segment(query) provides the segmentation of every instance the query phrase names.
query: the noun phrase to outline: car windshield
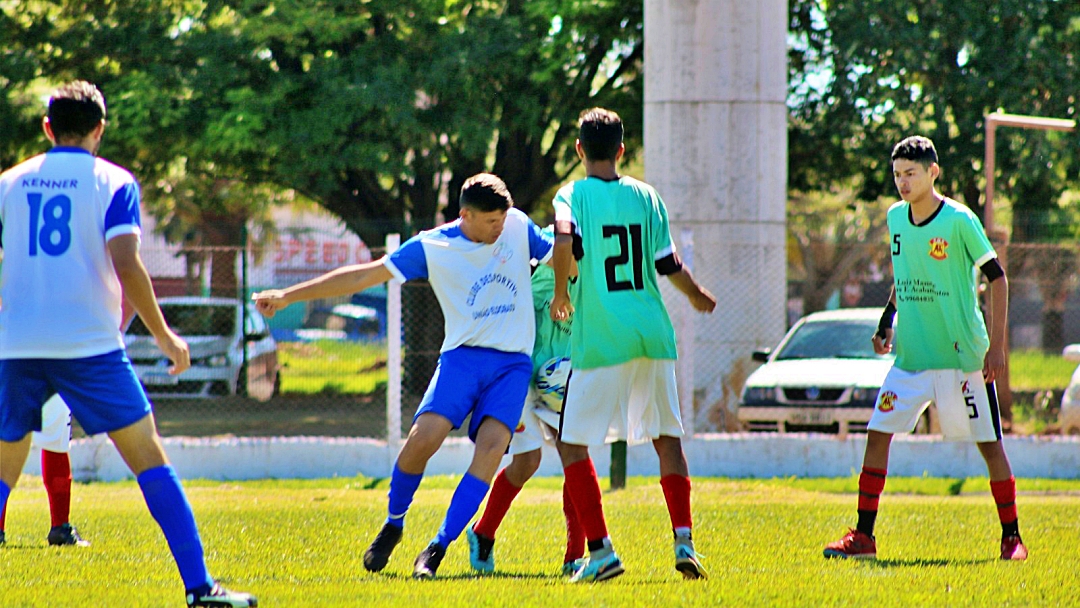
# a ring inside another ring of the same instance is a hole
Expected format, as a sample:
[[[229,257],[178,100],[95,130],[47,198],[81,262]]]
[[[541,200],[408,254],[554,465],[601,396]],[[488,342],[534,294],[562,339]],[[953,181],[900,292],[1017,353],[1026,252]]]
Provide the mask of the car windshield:
[[[162,309],[167,324],[180,336],[231,336],[235,329],[235,308],[231,306],[179,304],[163,304]],[[137,315],[133,321],[127,333],[131,335],[144,336],[152,335]]]
[[[892,355],[877,355],[873,349],[871,338],[877,327],[877,322],[873,320],[832,320],[805,323],[797,329],[778,354],[775,360],[834,358],[855,359],[878,359],[890,357]]]

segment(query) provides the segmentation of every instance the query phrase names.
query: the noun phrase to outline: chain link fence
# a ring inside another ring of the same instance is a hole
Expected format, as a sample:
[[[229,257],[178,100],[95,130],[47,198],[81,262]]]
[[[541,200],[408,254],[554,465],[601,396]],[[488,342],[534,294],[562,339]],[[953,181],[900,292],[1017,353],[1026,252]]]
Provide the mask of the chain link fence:
[[[178,377],[167,375],[168,366],[137,317],[126,330],[127,351],[153,403],[162,436],[340,436],[388,439],[388,399],[401,408],[389,420],[406,432],[436,364],[443,335],[443,318],[433,292],[425,281],[400,285],[400,358],[390,357],[388,336],[392,331],[389,286],[383,285],[347,297],[298,303],[265,320],[249,304],[252,292],[291,285],[347,264],[381,258],[386,247],[369,247],[337,225],[332,229],[292,232],[284,230],[270,238],[252,240],[250,247],[182,247],[148,239],[141,250],[168,321],[191,345],[193,368]],[[1064,345],[1080,342],[1080,290],[1077,279],[1080,245],[997,244],[1010,279],[1010,349],[1060,356]],[[819,262],[814,272],[788,255],[786,328],[805,314],[819,309],[884,305],[893,280],[885,246],[859,243],[831,261],[833,272]],[[748,353],[734,353],[734,370],[726,370],[719,398],[702,399],[701,389],[694,396],[698,431],[732,430],[732,407],[747,375],[757,367]],[[1057,404],[1062,386],[1047,387],[1043,394],[1026,386],[1017,399]],[[706,332],[717,329],[710,317],[687,330],[673,309],[677,331]],[[720,285],[709,267],[697,267],[694,273],[707,285]],[[719,287],[720,306],[732,306],[740,297]],[[390,374],[391,361],[400,361],[400,374]],[[400,391],[388,383],[400,376]],[[695,368],[711,370],[703,361]]]

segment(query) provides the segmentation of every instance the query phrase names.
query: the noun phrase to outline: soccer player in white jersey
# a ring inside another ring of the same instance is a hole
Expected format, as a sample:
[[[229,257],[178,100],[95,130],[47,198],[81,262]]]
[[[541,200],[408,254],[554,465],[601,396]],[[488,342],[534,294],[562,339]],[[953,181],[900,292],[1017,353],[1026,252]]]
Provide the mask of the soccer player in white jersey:
[[[59,395],[53,395],[42,407],[41,431],[32,433],[31,446],[41,450],[41,463],[42,477],[49,503],[51,526],[47,539],[50,546],[89,546],[70,522],[70,510],[72,479],[70,455],[71,423],[70,411]],[[0,546],[6,542],[5,534],[7,509],[6,504],[0,510]]]
[[[128,360],[120,332],[122,292],[154,336],[158,345],[173,363],[169,373],[178,374],[190,367],[189,346],[166,325],[139,253],[140,238],[139,187],[131,173],[96,156],[105,128],[105,99],[91,83],[76,81],[61,87],[52,95],[42,127],[53,145],[51,151],[32,158],[0,175],[0,241],[6,257],[0,275],[0,483],[0,506],[6,505],[28,455],[32,431],[41,429],[41,405],[54,393],[60,394],[87,434],[107,432],[140,485],[150,512],[162,529],[180,571],[188,606],[256,606],[255,597],[222,589],[208,573],[202,544],[188,500],[159,440],[149,402]]]
[[[458,428],[469,418],[468,434],[475,444],[473,459],[454,494],[439,532],[414,562],[414,578],[433,578],[450,543],[458,538],[483,501],[521,416],[532,374],[531,352],[535,336],[530,278],[532,260],[543,263],[550,259],[552,243],[526,215],[515,208],[510,194],[500,177],[484,173],[468,178],[460,191],[460,218],[411,238],[396,251],[372,263],[346,266],[283,290],[267,290],[254,295],[259,310],[268,316],[296,301],[347,295],[390,280],[428,279],[444,314],[445,337],[437,366],[391,474],[387,520],[362,559],[367,571],[381,572],[401,538],[405,516],[423,476],[426,464],[453,428]]]
[[[697,311],[712,313],[716,298],[697,282],[680,260],[670,236],[666,207],[657,192],[649,185],[618,173],[618,163],[624,153],[622,119],[613,111],[594,107],[581,113],[576,151],[584,164],[587,177],[562,187],[555,196],[555,290],[550,312],[554,320],[566,319],[573,312],[571,374],[563,408],[558,446],[571,501],[586,532],[589,556],[571,582],[607,581],[625,570],[609,539],[596,472],[587,447],[624,439],[631,445],[651,441],[659,457],[660,477],[674,534],[675,567],[687,580],[707,577],[691,539],[690,477],[681,442],[683,432],[675,379],[676,336],[659,289],[657,274],[665,275]],[[578,261],[578,285],[572,303],[567,288],[572,258]]]
[[[868,428],[862,471],[859,479],[858,526],[824,549],[825,557],[876,558],[874,530],[880,496],[885,485],[891,440],[895,433],[910,433],[930,401],[935,401],[945,439],[974,441],[987,464],[991,489],[1002,528],[1000,556],[1003,560],[1025,560],[1028,554],[1018,531],[1015,480],[1003,447],[994,379],[1006,369],[1008,281],[982,226],[970,209],[936,191],[935,182],[941,170],[932,140],[917,135],[898,142],[891,154],[894,181],[902,199],[890,207],[887,217],[895,282],[877,333],[872,338],[876,353],[883,354],[896,349],[896,359],[882,386]],[[980,270],[988,281],[990,332],[978,305],[976,270]]]
[[[536,328],[536,336],[532,353],[534,381],[531,386],[520,424],[516,427],[509,449],[512,461],[498,473],[492,485],[485,508],[479,520],[466,530],[470,551],[470,566],[478,572],[493,572],[495,567],[493,550],[497,531],[511,505],[527,481],[536,473],[542,460],[542,448],[544,444],[555,446],[559,415],[538,392],[535,380],[545,365],[560,358],[570,359],[571,320],[555,321],[550,319],[549,307],[554,289],[554,271],[549,265],[537,265],[531,280]],[[582,565],[585,546],[584,531],[568,498],[568,487],[563,483],[563,508],[567,533],[567,540],[562,569],[563,576],[571,576]],[[549,226],[543,232],[554,234]]]

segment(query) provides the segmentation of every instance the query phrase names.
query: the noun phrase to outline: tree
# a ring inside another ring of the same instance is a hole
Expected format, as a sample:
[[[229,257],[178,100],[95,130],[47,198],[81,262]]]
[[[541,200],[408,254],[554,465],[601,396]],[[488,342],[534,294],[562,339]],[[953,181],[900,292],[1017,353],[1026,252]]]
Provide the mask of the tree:
[[[893,194],[888,157],[892,145],[907,135],[921,133],[935,140],[944,169],[939,188],[982,213],[984,115],[1000,109],[1012,113],[1075,119],[1079,110],[1075,93],[1080,87],[1080,35],[1074,3],[1039,0],[1009,0],[989,3],[973,0],[911,2],[907,0],[793,0],[790,4],[793,43],[790,50],[790,103],[791,109],[789,172],[792,187],[806,191],[852,175],[866,178],[860,198],[870,200]],[[999,129],[998,184],[1016,208],[1015,218],[1046,215],[1066,188],[1080,183],[1079,132],[1070,135]],[[1014,241],[1039,237],[1037,228],[1020,221],[1013,226]]]
[[[576,161],[572,149],[578,111],[593,105],[608,105],[623,113],[631,140],[641,138],[643,5],[612,0],[584,3],[568,0],[463,1],[459,0],[280,0],[121,0],[94,2],[28,0],[4,11],[0,27],[5,40],[17,40],[16,52],[0,55],[0,73],[10,79],[0,102],[5,137],[10,119],[23,130],[3,149],[25,149],[31,122],[25,92],[44,78],[54,83],[76,77],[94,81],[105,91],[113,124],[106,142],[109,158],[132,168],[148,188],[147,199],[186,189],[169,182],[178,163],[205,182],[296,191],[322,205],[368,242],[378,244],[389,231],[411,232],[437,223],[440,208],[456,217],[456,195],[467,176],[485,170],[495,171],[508,183],[518,205],[528,212],[551,187],[563,180]],[[190,214],[205,244],[234,245],[235,234],[213,230],[226,218]],[[233,200],[228,223],[241,224],[253,215],[250,201]]]
[[[789,196],[787,220],[791,246],[789,250],[790,277],[802,280],[803,314],[824,310],[828,300],[851,279],[862,281],[873,263],[879,266],[885,264],[886,206],[882,200],[869,205],[856,199],[850,187],[827,193],[806,193],[792,192]]]

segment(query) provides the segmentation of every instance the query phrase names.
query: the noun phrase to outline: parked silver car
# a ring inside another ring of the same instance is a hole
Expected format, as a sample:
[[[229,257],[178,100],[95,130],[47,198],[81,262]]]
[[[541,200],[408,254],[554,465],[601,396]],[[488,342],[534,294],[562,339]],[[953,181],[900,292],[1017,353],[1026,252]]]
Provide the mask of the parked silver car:
[[[168,375],[169,361],[156,345],[154,339],[137,316],[125,334],[126,349],[138,377],[151,397],[206,397],[241,394],[265,401],[281,390],[276,343],[265,320],[251,303],[246,303],[246,320],[238,299],[198,297],[162,297],[159,301],[166,320],[170,327],[190,344],[192,367],[178,376]],[[243,350],[247,349],[247,365],[245,374]]]
[[[849,433],[865,431],[876,403],[877,394],[894,360],[894,354],[879,355],[874,352],[871,339],[881,317],[881,310],[876,308],[852,308],[813,313],[802,318],[788,331],[774,351],[764,350],[753,353],[753,359],[764,363],[747,378],[740,398],[738,417],[744,428],[752,431]],[[917,425],[915,432],[932,432],[936,427],[936,414],[931,406]]]

